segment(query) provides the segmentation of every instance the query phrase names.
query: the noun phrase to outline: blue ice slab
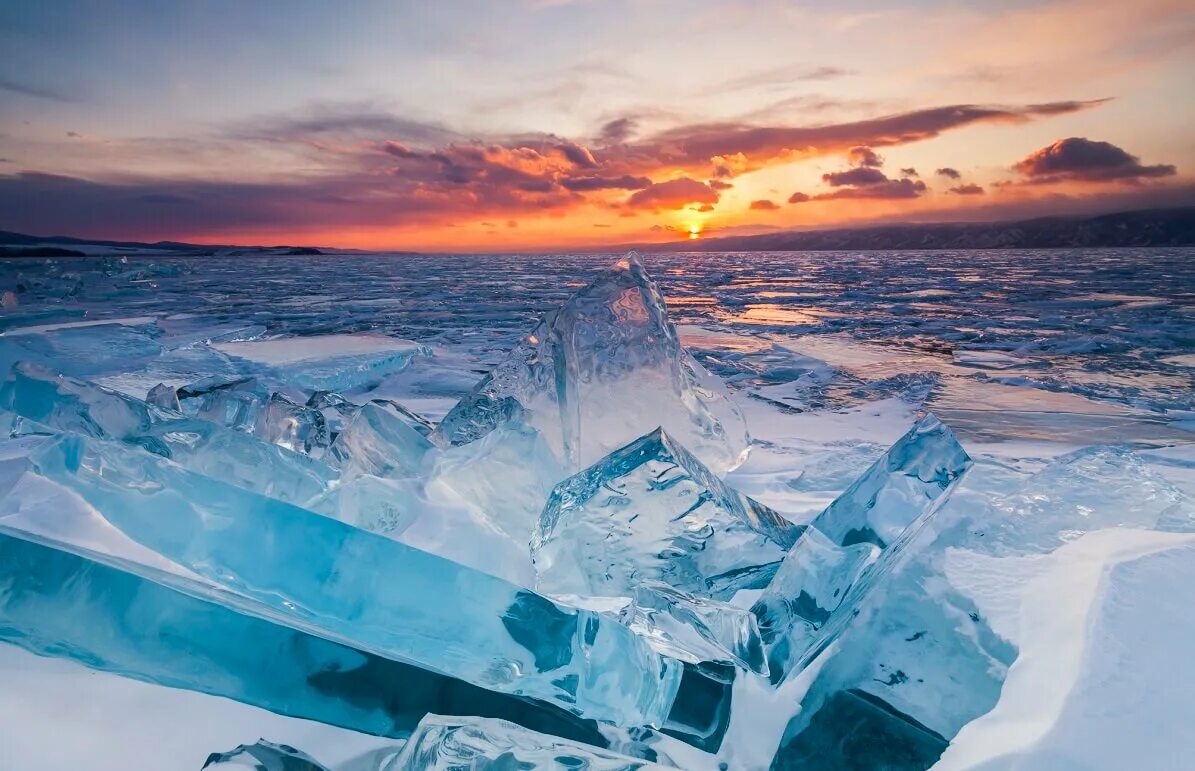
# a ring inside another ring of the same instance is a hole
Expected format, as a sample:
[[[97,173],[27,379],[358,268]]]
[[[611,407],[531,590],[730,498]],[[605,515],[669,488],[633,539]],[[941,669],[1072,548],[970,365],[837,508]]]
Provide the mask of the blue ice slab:
[[[411,341],[375,337],[366,344],[367,336],[339,335],[289,337],[245,343],[220,344],[216,346],[235,361],[251,371],[260,372],[262,377],[272,384],[283,384],[306,391],[326,391],[345,392],[377,384],[387,377],[405,369],[415,357],[430,355],[430,348]]]
[[[877,582],[892,570],[900,553],[946,499],[973,463],[948,428],[932,415],[922,418],[814,521],[788,553],[772,581],[753,607],[767,648],[771,680],[776,683],[804,668],[848,626],[858,607]]]
[[[417,476],[422,469],[424,457],[432,447],[430,441],[410,425],[384,402],[370,402],[360,408],[331,444],[326,456],[328,463],[341,471],[346,478],[362,475],[399,478]]]
[[[660,428],[603,458],[599,463],[557,484],[545,506],[531,545],[539,589],[551,594],[606,597],[631,596],[640,584],[662,584],[695,596],[727,600],[737,589],[765,587],[786,551],[802,531],[774,511],[729,487]]]
[[[464,444],[478,439],[516,416],[541,432],[569,471],[585,467],[657,426],[663,426],[719,475],[743,462],[749,442],[743,420],[720,383],[685,352],[668,317],[661,293],[632,252],[567,300],[562,307],[548,315],[441,420],[434,439],[441,444]]]
[[[428,476],[429,486],[442,484],[483,512],[487,520],[520,544],[527,544],[533,536],[541,512],[553,486],[565,476],[556,458],[541,435],[533,428],[516,421],[499,427],[477,441],[465,445],[451,446],[437,453]]]
[[[102,557],[59,550],[27,538],[33,535],[7,528],[0,517],[0,639],[40,655],[74,659],[88,667],[162,685],[213,694],[283,714],[382,736],[405,737],[428,712],[495,716],[583,742],[604,744],[594,725],[550,705],[495,692],[233,610],[213,600],[203,586],[168,588],[170,581],[126,571],[100,561]]]
[[[78,376],[89,376],[114,371],[128,371],[161,354],[163,350],[155,335],[159,331],[151,325],[152,319],[144,318],[132,323],[90,324],[36,332],[11,331],[4,335],[0,363],[9,358],[13,361],[25,359],[34,361],[62,373]]]
[[[421,722],[399,754],[385,769],[396,771],[460,771],[464,769],[582,769],[586,771],[646,771],[665,768],[656,764],[535,732],[504,720],[473,717],[469,718],[428,715]]]
[[[422,493],[422,481],[414,478],[400,479],[389,479],[368,475],[361,475],[340,483],[304,504],[305,508],[329,516],[356,527],[392,537],[399,535],[430,507]]]
[[[866,542],[884,548],[896,540],[926,513],[927,507],[940,497],[971,466],[971,459],[944,424],[932,414],[919,421],[859,478],[813,521],[813,525],[831,540],[843,546]]]
[[[105,523],[114,560],[131,570],[139,570],[140,550],[129,551],[130,541],[178,567],[155,580],[180,581],[177,571],[197,576],[184,582],[189,592],[201,586],[228,606],[387,657],[462,679],[488,689],[547,701],[583,716],[623,725],[662,725],[681,685],[682,663],[658,654],[625,627],[591,612],[566,607],[504,581],[323,516],[189,472],[165,460],[119,445],[66,435],[51,441],[29,457],[35,472],[79,494]],[[61,534],[63,548],[70,546],[70,533]]]
[[[619,618],[629,627],[650,641],[656,650],[692,664],[711,662],[730,664],[763,675],[768,675],[768,665],[756,618],[748,609],[711,599],[695,597],[663,585],[641,585],[635,589],[630,603],[619,612]]]
[[[167,454],[164,446],[146,435],[152,425],[164,417],[165,413],[141,401],[91,383],[56,373],[28,362],[15,365],[0,387],[0,407],[57,430],[73,432],[100,439],[122,440],[140,444],[152,452]]]
[[[192,471],[269,497],[297,504],[301,504],[324,493],[338,474],[330,467],[301,453],[292,451],[250,435],[203,420],[184,418],[160,421],[147,430],[145,436],[154,446],[164,448],[160,454]]]

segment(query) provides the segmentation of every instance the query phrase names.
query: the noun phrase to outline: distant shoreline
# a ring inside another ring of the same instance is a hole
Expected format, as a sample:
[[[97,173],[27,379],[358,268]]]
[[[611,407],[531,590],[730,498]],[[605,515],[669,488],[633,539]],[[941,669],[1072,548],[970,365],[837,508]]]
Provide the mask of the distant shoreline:
[[[503,253],[535,255],[558,253],[612,253],[636,249],[646,252],[741,252],[882,251],[1195,247],[1195,206],[1131,211],[1083,217],[1050,217],[1026,220],[991,222],[869,225],[851,228],[780,232],[741,236],[707,237],[658,243],[634,243],[525,250],[494,250]],[[133,256],[137,257],[304,256],[360,254],[451,255],[485,254],[467,251],[423,252],[404,250],[368,250],[302,246],[251,246],[97,240],[64,236],[39,236],[0,231],[0,258]]]

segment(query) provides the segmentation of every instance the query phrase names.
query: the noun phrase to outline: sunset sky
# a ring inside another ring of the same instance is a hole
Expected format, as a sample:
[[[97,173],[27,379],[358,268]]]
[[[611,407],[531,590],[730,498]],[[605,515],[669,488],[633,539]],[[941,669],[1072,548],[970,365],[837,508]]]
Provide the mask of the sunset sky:
[[[240,243],[299,243],[342,247],[480,251],[582,247],[888,221],[987,220],[1195,203],[1195,6],[1188,0],[1014,0],[1010,2],[635,0],[503,0],[341,3],[325,1],[91,2],[4,3],[0,11],[0,229],[103,238]]]

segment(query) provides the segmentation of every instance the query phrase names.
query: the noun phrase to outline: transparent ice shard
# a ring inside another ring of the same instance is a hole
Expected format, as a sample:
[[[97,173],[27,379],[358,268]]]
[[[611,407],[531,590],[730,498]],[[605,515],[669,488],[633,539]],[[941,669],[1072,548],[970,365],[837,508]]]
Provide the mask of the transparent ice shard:
[[[828,644],[830,637],[850,616],[850,604],[857,595],[852,593],[878,558],[880,550],[872,544],[862,543],[843,548],[832,542],[813,528],[808,528],[794,545],[769,586],[753,607],[762,636],[767,645],[768,669],[774,682],[780,682],[789,673],[801,668]]]
[[[326,456],[328,463],[341,470],[345,478],[365,474],[382,477],[409,477],[418,475],[423,466],[424,456],[433,447],[429,440],[414,429],[386,402],[370,402],[360,408],[331,444]]]
[[[565,476],[558,461],[538,431],[524,424],[513,422],[499,427],[477,441],[462,446],[450,446],[437,454],[429,478],[429,485],[445,485],[461,498],[475,506],[499,529],[521,544],[527,544],[531,539],[541,512],[554,484]]]
[[[423,495],[421,482],[413,479],[386,479],[368,475],[362,475],[337,485],[305,504],[306,508],[363,529],[394,536],[401,534],[429,507]]]
[[[881,769],[885,771],[925,771],[936,762],[948,744],[947,740],[930,729],[865,692],[851,689],[836,692],[817,711],[801,732],[784,738],[770,768],[774,771],[846,771],[856,769]]]
[[[74,432],[95,438],[121,440],[142,445],[151,452],[166,454],[165,446],[147,435],[152,425],[162,418],[162,413],[141,401],[87,382],[63,375],[58,375],[40,366],[28,363],[18,363],[0,387],[0,407],[57,430]]]
[[[774,511],[730,488],[659,428],[607,456],[598,463],[556,485],[545,507],[531,545],[540,590],[551,594],[606,597],[631,596],[639,585],[659,583],[695,596],[726,600],[741,588],[763,588],[801,531]]]
[[[973,463],[948,428],[932,415],[922,418],[821,514],[811,524],[788,553],[772,581],[753,608],[768,650],[769,670],[773,682],[778,682],[805,667],[850,624],[858,606],[878,580],[890,572],[901,552],[948,496]]]
[[[602,743],[594,725],[548,704],[485,690],[468,683],[233,610],[198,587],[188,593],[168,586],[155,574],[141,575],[106,563],[100,555],[62,551],[38,542],[44,539],[9,526],[22,507],[10,498],[0,502],[0,530],[22,536],[0,535],[0,639],[43,656],[68,657],[89,667],[157,684],[221,696],[283,714],[382,736],[405,737],[429,711],[500,716],[538,730],[590,743]]]
[[[182,408],[180,403],[176,389],[163,383],[159,383],[148,391],[146,398],[147,403],[158,407],[164,409],[181,412]]]
[[[662,296],[634,254],[628,255],[570,298],[559,310],[549,313],[515,349],[447,414],[436,430],[437,443],[462,444],[477,440],[511,418],[520,417],[542,433],[569,470],[585,467],[655,427],[662,426],[719,475],[742,463],[748,444],[744,422],[720,383],[685,352],[668,317]]]
[[[237,377],[212,376],[180,388],[177,393],[184,413],[195,416],[219,425],[247,432],[252,431],[269,395],[267,391],[254,377]]]
[[[257,771],[329,771],[329,769],[304,752],[284,744],[276,744],[263,739],[251,745],[241,745],[230,751],[211,754],[201,769],[226,769],[230,771],[237,769],[253,769]]]
[[[304,453],[318,457],[327,449],[330,441],[324,417],[319,410],[295,403],[280,394],[274,393],[269,399],[257,418],[253,432],[265,441],[278,445],[288,450]]]
[[[49,441],[28,459],[34,472],[80,495],[104,523],[106,558],[135,571],[140,563],[128,544],[135,543],[178,568],[155,576],[248,613],[504,693],[548,701],[579,715],[623,725],[660,725],[668,717],[682,679],[683,663],[660,655],[625,627],[588,611],[569,608],[501,580],[338,521],[189,472],[165,460],[118,445],[69,435]],[[79,548],[68,532],[60,532],[55,543],[61,548]]]
[[[324,493],[337,475],[330,467],[301,453],[293,452],[253,436],[202,420],[185,418],[158,422],[146,432],[146,439],[163,450],[158,453],[195,472],[272,498],[300,504]]]
[[[926,513],[928,507],[970,467],[972,461],[947,427],[931,414],[919,421],[822,513],[811,523],[833,541],[843,546],[867,542],[884,549]]]
[[[711,599],[694,597],[662,585],[640,585],[635,591],[630,603],[619,611],[619,617],[626,625],[651,642],[656,650],[692,664],[708,662],[728,663],[767,676],[768,667],[763,644],[755,616],[748,609]]]
[[[331,440],[343,430],[343,426],[354,416],[359,409],[359,405],[349,401],[339,394],[331,391],[316,391],[309,398],[305,405],[319,411],[324,417]]]
[[[529,730],[504,720],[488,718],[427,715],[394,761],[378,771],[457,771],[461,769],[514,769],[555,768],[584,769],[588,771],[632,771],[665,768],[656,764]]]

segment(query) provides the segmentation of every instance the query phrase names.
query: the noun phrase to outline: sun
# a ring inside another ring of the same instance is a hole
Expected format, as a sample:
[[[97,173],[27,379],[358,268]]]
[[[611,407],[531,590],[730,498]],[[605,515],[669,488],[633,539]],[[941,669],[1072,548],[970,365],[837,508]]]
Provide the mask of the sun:
[[[702,228],[700,224],[691,224],[688,229],[688,238],[692,240],[693,239],[697,239],[700,237]]]

